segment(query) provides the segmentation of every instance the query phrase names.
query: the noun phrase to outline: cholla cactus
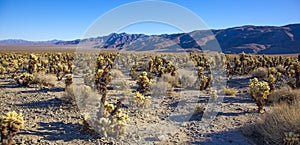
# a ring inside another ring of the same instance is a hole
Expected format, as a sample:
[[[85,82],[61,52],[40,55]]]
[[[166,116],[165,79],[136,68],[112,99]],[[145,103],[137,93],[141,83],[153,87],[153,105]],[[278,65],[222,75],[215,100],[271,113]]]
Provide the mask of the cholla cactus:
[[[249,85],[250,90],[250,94],[254,99],[256,102],[260,113],[264,113],[266,111],[263,108],[265,104],[265,100],[266,100],[270,92],[269,93],[270,89],[270,88],[267,82],[259,82],[257,78],[253,78],[255,79],[251,79]]]
[[[37,68],[38,58],[36,55],[32,54],[30,54],[30,58],[29,56],[30,59],[29,61],[28,72],[31,74],[37,72]]]
[[[148,108],[150,106],[151,102],[151,96],[145,96],[139,92],[136,92],[135,94],[134,92],[132,104],[133,106],[134,104],[138,107],[144,108]]]
[[[102,104],[105,104],[107,91],[107,86],[109,82],[110,84],[111,80],[111,76],[110,72],[108,68],[103,69],[105,70],[99,69],[98,69],[95,75],[95,86],[98,91],[102,96],[101,100]]]
[[[275,83],[276,79],[273,75],[274,74],[270,74],[268,80],[268,82],[270,87],[270,91],[272,91],[276,89],[275,87]]]
[[[73,75],[72,74],[69,74],[65,75],[65,83],[66,87],[70,86],[73,82]]]
[[[116,106],[112,104],[107,103],[105,104],[104,105],[104,111],[100,111],[97,115],[97,119],[95,120],[88,120],[89,123],[91,123],[99,129],[99,133],[105,137],[122,137],[126,130],[127,122],[129,119],[128,115],[124,114],[120,109],[120,103]]]
[[[23,86],[29,86],[32,81],[34,80],[34,76],[32,74],[26,73],[22,73],[19,77],[15,78],[16,81],[18,85]]]
[[[2,66],[0,66],[0,75],[4,75],[6,69]]]
[[[299,134],[292,132],[287,132],[283,134],[285,135],[283,136],[285,136],[283,140],[285,145],[299,145],[300,143],[300,138]]]
[[[138,78],[139,78],[139,79],[137,83],[139,87],[138,87],[137,91],[143,94],[149,91],[150,91],[150,81],[148,77],[147,76],[147,72],[142,72],[144,73],[140,74]]]
[[[23,113],[19,113],[19,114],[14,111],[12,112],[10,112],[0,118],[0,125],[1,139],[1,143],[4,145],[10,145],[14,144],[13,141],[13,137],[17,134],[15,133],[19,132],[21,128],[22,129],[24,124],[24,120],[22,114]]]
[[[176,65],[173,65],[170,61],[167,65],[167,72],[172,74],[171,75],[171,76],[175,76],[176,75],[175,71],[178,69],[174,66]]]

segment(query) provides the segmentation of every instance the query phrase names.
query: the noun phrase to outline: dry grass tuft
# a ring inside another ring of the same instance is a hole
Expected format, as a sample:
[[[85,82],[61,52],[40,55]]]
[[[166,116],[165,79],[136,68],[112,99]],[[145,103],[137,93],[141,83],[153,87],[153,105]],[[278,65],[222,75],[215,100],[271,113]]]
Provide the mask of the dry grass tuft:
[[[228,96],[235,96],[237,94],[237,90],[233,88],[225,87],[224,86],[224,90],[223,90],[225,95]]]
[[[293,90],[289,87],[283,87],[270,93],[270,95],[268,97],[268,101],[271,103],[281,103],[283,102],[291,104],[297,100],[299,100],[300,92],[299,88],[298,90]]]
[[[271,112],[265,114],[265,116],[255,124],[251,126],[249,126],[243,129],[243,133],[248,136],[249,136],[254,139],[254,141],[258,143],[259,144],[265,144],[280,145],[287,144],[296,145],[300,144],[299,139],[300,141],[300,137],[294,139],[299,141],[293,142],[287,142],[287,140],[291,139],[286,135],[289,133],[295,134],[299,134],[300,132],[300,103],[299,101],[292,105],[285,103],[276,104]]]

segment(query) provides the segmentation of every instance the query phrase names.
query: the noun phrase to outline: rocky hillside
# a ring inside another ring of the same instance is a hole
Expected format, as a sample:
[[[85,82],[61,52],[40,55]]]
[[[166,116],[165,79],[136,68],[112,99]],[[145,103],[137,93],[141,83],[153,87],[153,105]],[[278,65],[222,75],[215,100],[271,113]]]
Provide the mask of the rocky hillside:
[[[69,45],[74,45],[78,44],[100,49],[107,49],[111,48],[129,51],[180,51],[201,50],[201,48],[207,47],[215,38],[219,43],[224,53],[239,53],[241,52],[263,54],[287,54],[300,53],[300,24],[292,24],[280,27],[274,26],[254,26],[250,25],[210,31],[204,30],[198,30],[188,33],[171,34],[153,35],[138,34],[114,33],[107,36],[86,39],[69,41],[46,41],[47,43],[38,42],[38,44],[56,45],[60,46]],[[12,45],[14,41],[0,40],[0,45],[7,44]],[[24,41],[24,45],[27,44],[34,45],[34,42],[30,43],[28,41]],[[20,45],[22,41],[18,40],[16,44]]]

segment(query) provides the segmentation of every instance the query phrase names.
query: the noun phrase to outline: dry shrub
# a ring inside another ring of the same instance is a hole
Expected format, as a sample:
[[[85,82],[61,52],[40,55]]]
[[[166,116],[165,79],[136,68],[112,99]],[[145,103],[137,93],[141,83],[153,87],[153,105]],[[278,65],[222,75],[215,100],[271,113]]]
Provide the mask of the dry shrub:
[[[152,86],[151,91],[152,96],[157,97],[161,97],[166,95],[167,91],[171,89],[172,88],[171,84],[167,83],[169,82],[163,82],[165,81],[161,80],[159,81]]]
[[[84,108],[84,106],[88,106],[93,107],[91,106],[96,106],[100,99],[97,95],[97,94],[91,87],[84,85],[71,85],[65,88],[65,90],[64,95],[63,93],[62,100],[63,100],[67,103],[73,106],[77,105],[81,107],[82,108]]]
[[[171,76],[171,74],[163,74],[161,78],[162,80],[163,81],[168,83],[173,87],[179,87],[180,86],[179,83],[179,79],[175,76]]]
[[[300,96],[300,92],[299,88],[298,90],[293,90],[289,87],[283,87],[270,93],[270,95],[268,97],[268,101],[271,103],[278,103],[285,102],[291,104],[294,102],[296,101],[294,100],[300,100],[296,98],[299,96]]]
[[[35,73],[33,74],[34,78],[33,82],[31,83],[34,84],[35,84],[43,86],[54,87],[56,85],[56,81],[57,79],[55,75],[51,74],[47,74],[40,72],[39,73]]]
[[[110,70],[111,76],[114,80],[115,79],[124,78],[124,74],[122,73],[123,72],[117,69],[112,69]]]
[[[290,143],[292,142],[286,142],[284,141],[286,138],[285,134],[291,132],[295,134],[299,134],[300,132],[300,102],[298,101],[293,105],[289,105],[286,103],[281,103],[274,106],[273,111],[270,112],[265,114],[256,124],[249,126],[243,129],[243,133],[248,136],[254,139],[254,141],[260,144],[281,145],[285,144],[298,145],[300,142]],[[298,136],[298,140],[299,142],[299,138]]]
[[[260,67],[256,69],[251,73],[252,77],[254,77],[262,79],[267,77],[268,73],[268,69],[263,67]]]
[[[224,87],[224,89],[223,90],[225,95],[228,96],[235,96],[237,94],[237,90],[233,88],[228,87]]]
[[[187,70],[179,69],[178,72],[179,78],[181,85],[181,87],[186,88],[190,88],[194,86],[195,82],[197,79],[197,77],[192,74],[194,73]]]

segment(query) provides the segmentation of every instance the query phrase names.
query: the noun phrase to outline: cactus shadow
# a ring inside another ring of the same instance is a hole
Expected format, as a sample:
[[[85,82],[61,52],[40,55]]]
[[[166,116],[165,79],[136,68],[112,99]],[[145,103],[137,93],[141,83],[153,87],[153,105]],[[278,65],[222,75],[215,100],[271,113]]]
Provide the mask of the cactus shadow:
[[[43,108],[58,107],[62,104],[64,103],[64,101],[58,98],[55,98],[51,99],[43,101],[32,102],[20,104],[16,105],[19,106],[27,108]]]
[[[38,124],[40,127],[35,130],[28,130],[24,132],[20,132],[20,134],[29,135],[43,136],[43,140],[53,141],[57,141],[61,140],[65,142],[68,142],[74,140],[88,140],[93,139],[93,137],[89,135],[85,135],[81,134],[79,130],[81,125],[77,123],[75,124],[71,123],[55,122],[43,123],[45,122],[39,122]]]
[[[233,78],[228,80],[227,82],[229,87],[232,88],[240,89],[241,88],[247,88],[249,84],[249,79],[250,81],[251,77],[246,77],[248,78]]]
[[[253,103],[253,101],[249,98],[234,97],[230,96],[232,97],[229,96],[227,96],[223,98],[223,103]]]
[[[64,91],[64,88],[42,88],[35,90],[31,90],[21,91],[21,93],[43,93],[52,92],[53,93],[60,92]]]

